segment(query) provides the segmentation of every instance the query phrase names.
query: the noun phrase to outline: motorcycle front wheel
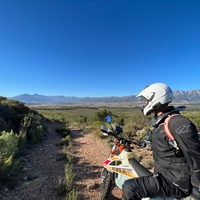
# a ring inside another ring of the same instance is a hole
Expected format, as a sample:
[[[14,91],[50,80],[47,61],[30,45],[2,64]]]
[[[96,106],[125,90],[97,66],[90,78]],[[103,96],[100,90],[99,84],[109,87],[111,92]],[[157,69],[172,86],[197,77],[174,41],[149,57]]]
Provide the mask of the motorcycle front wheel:
[[[104,176],[102,180],[100,195],[100,199],[103,200],[120,200],[119,196],[121,196],[121,192],[116,186],[114,182],[111,177],[111,174],[104,170]]]

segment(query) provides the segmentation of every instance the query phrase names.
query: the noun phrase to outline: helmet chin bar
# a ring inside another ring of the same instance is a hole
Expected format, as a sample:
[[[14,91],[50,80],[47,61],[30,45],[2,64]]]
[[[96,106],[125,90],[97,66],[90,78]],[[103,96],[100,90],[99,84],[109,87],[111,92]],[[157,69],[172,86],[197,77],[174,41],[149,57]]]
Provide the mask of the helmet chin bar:
[[[145,116],[150,116],[148,115],[152,114],[152,112],[160,110],[164,107],[163,106],[167,105],[170,103],[163,104],[159,103],[157,104],[150,110],[146,113],[146,115],[144,113],[144,108],[147,106],[143,106],[141,110],[142,110],[142,112]]]
[[[152,113],[152,110],[148,111],[145,115],[144,110],[146,106],[143,106],[141,109],[141,110],[143,114],[143,115],[148,116]]]
[[[152,112],[153,110],[149,111],[146,113],[146,116],[149,116]]]

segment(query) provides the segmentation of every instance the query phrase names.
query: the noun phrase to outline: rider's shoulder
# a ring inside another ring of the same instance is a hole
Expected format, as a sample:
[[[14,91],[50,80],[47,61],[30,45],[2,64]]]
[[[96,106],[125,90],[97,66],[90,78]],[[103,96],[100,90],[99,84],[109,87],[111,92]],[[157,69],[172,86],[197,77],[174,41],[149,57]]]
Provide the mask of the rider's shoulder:
[[[189,137],[195,133],[196,134],[197,132],[196,127],[192,121],[186,117],[181,114],[176,114],[169,116],[171,117],[169,121],[168,126],[169,130],[174,134],[176,134],[187,137],[188,135]],[[188,134],[185,134],[186,133]]]

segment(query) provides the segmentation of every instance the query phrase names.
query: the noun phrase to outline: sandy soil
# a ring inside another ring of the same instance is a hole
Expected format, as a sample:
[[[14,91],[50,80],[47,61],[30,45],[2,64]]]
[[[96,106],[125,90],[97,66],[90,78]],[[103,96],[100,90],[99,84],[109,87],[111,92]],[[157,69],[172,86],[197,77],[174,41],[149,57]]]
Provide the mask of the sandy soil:
[[[100,187],[101,182],[100,175],[101,174],[103,161],[107,158],[108,158],[110,149],[108,147],[105,141],[101,140],[93,135],[94,134],[83,134],[85,133],[78,131],[80,130],[72,130],[72,137],[74,145],[74,152],[73,154],[76,161],[73,168],[76,175],[75,183],[77,191],[78,191],[79,195],[78,194],[78,199],[83,200],[95,200],[99,199]],[[94,189],[89,189],[92,188]]]

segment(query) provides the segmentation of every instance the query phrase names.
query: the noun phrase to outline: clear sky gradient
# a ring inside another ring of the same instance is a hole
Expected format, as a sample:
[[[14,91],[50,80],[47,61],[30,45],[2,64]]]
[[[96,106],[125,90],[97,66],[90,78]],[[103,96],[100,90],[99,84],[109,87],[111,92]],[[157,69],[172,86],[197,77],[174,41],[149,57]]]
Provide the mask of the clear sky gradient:
[[[88,97],[123,96],[136,95],[146,86],[155,82],[163,82],[170,85],[173,90],[185,90],[200,89],[200,0],[194,0],[0,0],[0,69],[1,75],[0,96],[11,97],[22,94],[61,95],[67,96]]]

